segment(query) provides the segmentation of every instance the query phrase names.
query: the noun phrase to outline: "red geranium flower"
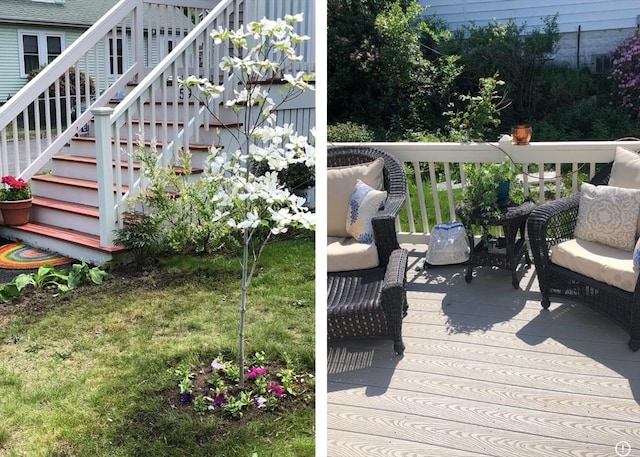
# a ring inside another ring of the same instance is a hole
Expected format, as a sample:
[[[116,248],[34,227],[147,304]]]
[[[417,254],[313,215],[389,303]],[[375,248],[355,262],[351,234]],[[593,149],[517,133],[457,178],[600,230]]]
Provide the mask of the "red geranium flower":
[[[7,186],[3,189],[0,189],[0,200],[7,201],[25,200],[32,197],[30,185],[21,178],[17,179],[13,176],[5,176],[1,178],[1,182]]]

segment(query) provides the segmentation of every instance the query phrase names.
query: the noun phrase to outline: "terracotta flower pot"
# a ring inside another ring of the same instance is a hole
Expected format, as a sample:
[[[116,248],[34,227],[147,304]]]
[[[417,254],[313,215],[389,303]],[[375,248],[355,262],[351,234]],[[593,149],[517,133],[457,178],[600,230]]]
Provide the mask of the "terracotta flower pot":
[[[527,125],[517,125],[511,128],[511,132],[512,142],[517,145],[524,145],[529,144],[532,134],[532,130],[531,126]]]
[[[30,211],[32,204],[32,199],[25,199],[27,200],[5,201],[0,201],[0,210],[2,214],[4,225],[11,226],[17,226],[29,223]]]

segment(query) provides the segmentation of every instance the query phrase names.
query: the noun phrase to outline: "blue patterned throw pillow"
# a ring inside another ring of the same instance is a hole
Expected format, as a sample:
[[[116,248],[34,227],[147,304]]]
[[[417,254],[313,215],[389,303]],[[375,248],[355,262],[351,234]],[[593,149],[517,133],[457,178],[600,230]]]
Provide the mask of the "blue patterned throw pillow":
[[[633,267],[635,271],[639,271],[640,269],[640,238],[636,241],[635,247],[633,253]]]
[[[361,243],[369,244],[373,243],[373,234],[372,219],[384,205],[388,192],[376,190],[358,179],[356,185],[352,193],[349,205],[346,228],[348,234]]]

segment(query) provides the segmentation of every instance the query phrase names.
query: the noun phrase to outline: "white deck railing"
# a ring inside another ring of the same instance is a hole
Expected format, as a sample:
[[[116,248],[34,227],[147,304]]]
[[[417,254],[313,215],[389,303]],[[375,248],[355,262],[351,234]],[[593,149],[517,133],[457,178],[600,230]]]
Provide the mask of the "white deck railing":
[[[0,109],[0,172],[4,175],[12,174],[28,180],[46,164],[48,160],[88,123],[91,117],[90,108],[104,106],[131,81],[142,79],[146,68],[153,68],[162,57],[168,42],[180,40],[193,28],[211,2],[192,0],[187,2],[134,0],[122,0],[30,81]],[[176,14],[176,6],[181,6],[183,14]],[[109,52],[120,47],[121,53]],[[74,85],[75,91],[68,90]]]
[[[463,163],[502,162],[508,155],[515,164],[522,165],[525,173],[520,176],[525,196],[531,196],[539,204],[550,198],[556,198],[579,190],[580,176],[593,177],[597,165],[613,161],[616,146],[624,146],[640,151],[640,141],[534,142],[524,146],[513,145],[509,136],[505,136],[497,143],[367,143],[366,145],[387,151],[407,165],[409,198],[397,223],[400,241],[408,243],[427,243],[432,225],[456,219],[455,207],[460,198],[457,189],[464,189],[465,181]],[[352,143],[335,143],[328,146],[340,146],[357,145]],[[546,183],[546,187],[538,185],[539,179]],[[451,178],[460,170],[458,179]],[[425,195],[432,196],[428,200]]]

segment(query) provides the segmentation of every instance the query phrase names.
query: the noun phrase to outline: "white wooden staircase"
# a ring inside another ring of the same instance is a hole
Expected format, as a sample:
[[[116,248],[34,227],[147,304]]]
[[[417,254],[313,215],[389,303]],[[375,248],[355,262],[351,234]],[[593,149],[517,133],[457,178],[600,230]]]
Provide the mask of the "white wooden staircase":
[[[197,0],[122,0],[101,20],[70,46],[0,110],[0,158],[3,175],[15,175],[31,182],[34,198],[30,223],[18,227],[0,226],[0,237],[12,239],[97,265],[127,254],[124,249],[113,242],[115,231],[123,226],[122,214],[128,209],[126,197],[141,191],[140,165],[131,158],[141,137],[146,143],[154,141],[162,164],[170,165],[180,149],[188,148],[193,155],[193,165],[198,173],[203,167],[209,148],[213,143],[225,148],[235,148],[229,130],[239,127],[234,112],[218,104],[210,109],[172,82],[190,75],[213,75],[212,80],[218,80],[218,63],[228,50],[213,47],[210,32],[221,27],[238,29],[242,20],[255,20],[271,13],[278,17],[303,11],[309,27],[313,27],[313,0],[220,0],[216,2]],[[96,56],[104,55],[104,43],[122,30],[128,30],[130,56],[120,75],[116,77],[103,72],[97,64]],[[295,104],[283,105],[277,114],[280,122],[294,122],[300,133],[306,134],[314,123],[314,99],[313,95],[297,99]],[[68,100],[49,95],[59,91],[60,79],[79,82],[79,72],[89,73],[95,81],[96,93],[89,97],[89,90]],[[27,112],[34,109],[38,118],[38,97],[57,107],[57,122],[47,113],[44,124],[29,125]],[[160,57],[159,36],[173,36],[172,52],[157,62],[151,59]],[[30,141],[19,141],[20,130],[37,132]],[[66,113],[74,109],[78,114],[74,119],[58,109],[66,104]],[[303,71],[313,71],[313,64],[305,61]],[[171,24],[161,24],[161,18],[173,17]],[[232,88],[228,88],[223,100],[233,97]],[[312,28],[300,32],[312,36]],[[59,123],[66,116],[66,127]]]

